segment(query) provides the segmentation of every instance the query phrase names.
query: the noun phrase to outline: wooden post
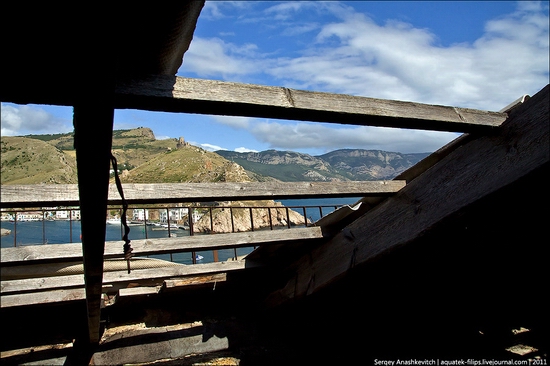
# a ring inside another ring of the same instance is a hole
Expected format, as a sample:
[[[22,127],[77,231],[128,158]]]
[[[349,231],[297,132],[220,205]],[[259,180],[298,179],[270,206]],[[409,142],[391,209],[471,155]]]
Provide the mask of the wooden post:
[[[88,323],[89,343],[98,344],[100,337],[100,310],[102,290],[103,260],[106,226],[107,204],[109,185],[109,175],[114,111],[111,98],[107,97],[100,100],[96,98],[84,100],[74,107],[75,144],[78,174],[78,181],[81,215],[82,244]]]

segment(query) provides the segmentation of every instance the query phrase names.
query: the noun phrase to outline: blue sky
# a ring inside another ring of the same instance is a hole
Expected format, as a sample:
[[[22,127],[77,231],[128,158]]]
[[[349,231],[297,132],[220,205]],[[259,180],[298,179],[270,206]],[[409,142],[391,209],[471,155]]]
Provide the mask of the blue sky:
[[[533,95],[549,83],[549,2],[475,1],[402,1],[304,2],[249,1],[239,2],[207,1],[199,19],[193,41],[177,74],[181,76],[287,87],[291,88],[497,111],[524,94]],[[211,150],[260,151],[270,149],[298,151],[315,155],[341,148],[358,148],[405,152],[431,152],[457,137],[456,133],[351,126],[266,119],[149,112],[133,110],[116,110],[115,129],[151,127],[157,138],[176,138],[182,136],[190,143]],[[72,131],[72,108],[2,103],[2,136],[66,132]]]

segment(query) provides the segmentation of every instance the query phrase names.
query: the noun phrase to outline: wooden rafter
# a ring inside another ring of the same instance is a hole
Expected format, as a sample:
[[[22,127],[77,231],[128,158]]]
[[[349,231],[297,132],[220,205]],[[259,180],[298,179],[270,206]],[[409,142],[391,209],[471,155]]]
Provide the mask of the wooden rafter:
[[[320,122],[430,130],[465,132],[487,131],[501,125],[508,116],[504,113],[490,112],[470,109],[379,99],[338,94],[315,92],[278,87],[177,77],[156,76],[119,82],[116,89],[116,108],[125,108],[221,115],[258,117]]]
[[[316,92],[278,87],[161,75],[155,75],[139,79],[136,78],[118,82],[115,93],[115,108],[220,115],[242,116],[357,125],[462,132],[485,132],[493,130],[505,121],[507,114],[502,113],[455,107],[389,100],[339,94]],[[31,88],[24,102],[40,104],[42,103],[71,106],[74,101],[73,95],[40,94],[35,97]],[[4,100],[18,102],[18,97],[12,97],[7,90]]]
[[[489,195],[512,184],[533,171],[548,168],[550,163],[549,140],[549,86],[546,87],[512,113],[499,134],[472,139],[446,156],[439,162],[411,182],[396,195],[387,199],[362,216],[325,243],[293,263],[290,278],[284,287],[272,293],[267,302],[273,305],[284,303],[316,292],[334,282],[352,268],[366,263],[388,251],[410,243],[424,235],[444,220]]]

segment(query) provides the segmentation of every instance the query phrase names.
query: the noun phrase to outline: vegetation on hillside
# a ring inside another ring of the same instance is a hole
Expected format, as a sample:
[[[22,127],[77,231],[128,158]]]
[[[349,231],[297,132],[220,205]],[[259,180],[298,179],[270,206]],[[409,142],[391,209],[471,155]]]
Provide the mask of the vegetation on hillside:
[[[247,174],[240,166],[225,159],[219,155],[187,144],[178,147],[178,139],[157,140],[150,128],[139,128],[127,130],[113,130],[112,151],[117,160],[117,164],[123,182],[142,183],[210,182],[226,181],[230,182],[251,181],[257,180],[255,174]],[[68,133],[51,135],[31,135],[23,137],[2,137],[2,184],[73,183],[77,183],[76,156],[74,148],[74,134]]]
[[[112,151],[117,160],[122,182],[128,183],[226,182],[261,181],[277,180],[290,182],[305,181],[337,181],[391,179],[424,158],[428,154],[405,154],[375,150],[343,149],[317,156],[288,151],[269,150],[261,152],[241,153],[225,151],[210,152],[177,139],[157,140],[150,128],[138,128],[126,130],[113,130]],[[73,133],[48,135],[31,135],[23,137],[2,137],[2,184],[69,183],[77,183]]]
[[[31,138],[23,137],[1,137],[1,184],[20,184],[53,183],[60,184],[77,183],[76,164],[74,157],[58,149],[47,142]]]
[[[236,182],[251,181],[256,180],[249,176],[240,166],[225,159],[219,155],[191,145],[187,145],[175,150],[167,151],[156,156],[152,159],[130,171],[124,172],[121,176],[121,181],[125,183],[141,183],[162,182],[166,183],[201,182]]]

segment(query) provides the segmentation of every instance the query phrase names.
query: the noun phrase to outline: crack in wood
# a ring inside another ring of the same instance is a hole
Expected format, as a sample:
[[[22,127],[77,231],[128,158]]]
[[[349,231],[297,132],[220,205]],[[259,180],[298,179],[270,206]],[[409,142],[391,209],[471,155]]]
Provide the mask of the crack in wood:
[[[456,107],[453,107],[453,109],[458,116],[462,122],[467,122],[467,121],[461,114]]]
[[[292,95],[291,89],[287,88],[282,88],[284,92],[287,99],[287,100],[291,106],[291,107],[295,107],[295,103],[293,98]]]

